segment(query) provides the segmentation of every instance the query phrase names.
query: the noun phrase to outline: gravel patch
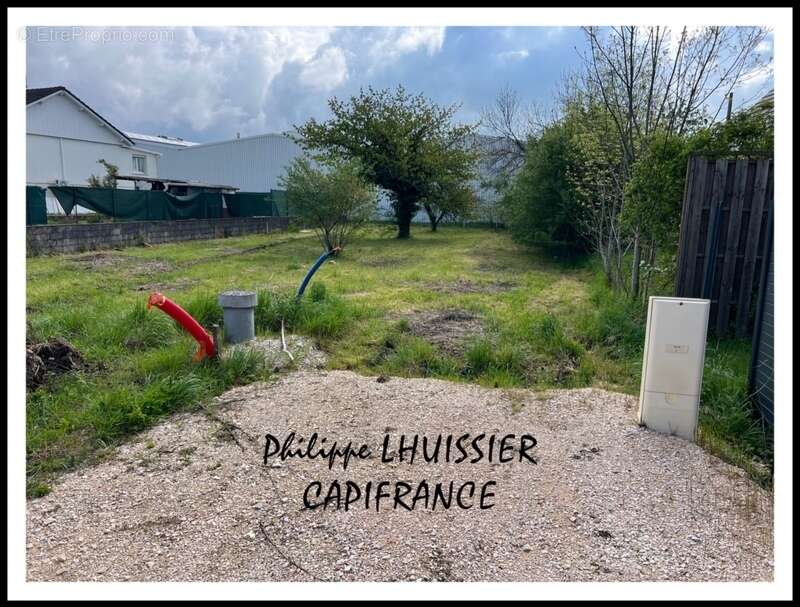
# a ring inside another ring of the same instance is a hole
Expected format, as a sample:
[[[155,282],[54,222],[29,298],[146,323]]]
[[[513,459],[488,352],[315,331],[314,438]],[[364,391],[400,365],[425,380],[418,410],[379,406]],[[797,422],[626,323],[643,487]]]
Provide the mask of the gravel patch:
[[[227,346],[228,350],[241,349],[249,349],[263,354],[267,365],[272,371],[277,372],[288,369],[307,370],[314,370],[323,369],[327,363],[327,356],[314,345],[313,341],[301,336],[291,334],[286,336],[286,348],[291,354],[293,358],[289,357],[283,349],[283,345],[280,338],[260,338],[232,346]]]
[[[635,422],[635,398],[592,389],[535,394],[524,390],[508,391],[428,379],[369,378],[345,371],[288,373],[276,381],[237,388],[221,396],[207,412],[177,415],[119,448],[113,459],[63,476],[48,496],[27,502],[27,580],[146,581],[578,581],[766,581],[772,579],[772,495],[756,486],[742,473],[688,442],[639,428]],[[314,479],[326,484],[336,478],[364,485],[368,481],[497,481],[493,509],[381,510],[354,507],[348,511],[303,509],[302,494]],[[381,463],[378,447],[384,436],[452,434],[533,434],[539,443],[533,450],[537,463]],[[351,462],[345,472],[338,463],[331,471],[324,459],[293,459],[264,466],[263,453],[267,432],[283,439],[291,431],[316,432],[330,441],[366,443],[375,449],[376,457]]]

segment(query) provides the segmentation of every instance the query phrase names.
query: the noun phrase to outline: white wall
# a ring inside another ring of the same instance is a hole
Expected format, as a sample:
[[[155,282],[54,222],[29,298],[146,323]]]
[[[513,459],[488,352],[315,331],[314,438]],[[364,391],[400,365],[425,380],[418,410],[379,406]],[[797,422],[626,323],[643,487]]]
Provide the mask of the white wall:
[[[272,189],[280,189],[279,178],[284,175],[285,166],[296,157],[302,154],[302,149],[287,137],[277,134],[267,134],[215,143],[201,144],[174,150],[163,150],[159,165],[159,176],[167,178],[202,181],[208,183],[234,186],[245,192],[266,192]]]
[[[87,185],[90,174],[105,175],[105,168],[97,162],[101,158],[119,167],[121,174],[133,174],[133,155],[145,156],[146,176],[158,176],[158,153],[132,147],[114,131],[100,122],[87,110],[63,94],[52,96],[27,107],[26,168],[26,180],[27,184],[44,186],[53,185],[58,181],[77,186]],[[47,197],[48,213],[64,212],[48,190]],[[119,181],[119,188],[134,188],[134,183]]]
[[[129,145],[123,136],[109,128],[106,124],[64,92],[60,92],[28,105],[26,109],[27,133],[53,136],[118,145]]]
[[[88,185],[88,177],[93,174],[102,177],[105,173],[105,168],[97,162],[101,158],[119,167],[121,174],[131,174],[133,170],[133,155],[145,156],[146,171],[145,176],[158,177],[158,155],[154,153],[118,145],[38,135],[28,134],[26,138],[27,170],[26,183],[33,185],[48,186],[60,181],[68,185],[81,186]],[[48,190],[47,197],[48,213],[59,213],[63,211],[56,201],[54,196]],[[134,188],[133,181],[118,181],[118,188]]]

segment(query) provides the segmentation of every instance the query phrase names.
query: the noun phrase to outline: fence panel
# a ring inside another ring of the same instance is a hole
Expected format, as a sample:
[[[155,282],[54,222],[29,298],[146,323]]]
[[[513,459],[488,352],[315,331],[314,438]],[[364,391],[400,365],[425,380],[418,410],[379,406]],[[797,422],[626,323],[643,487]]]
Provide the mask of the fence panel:
[[[689,158],[681,222],[675,295],[685,297],[703,297],[711,300],[709,328],[719,336],[734,335],[741,338],[752,334],[757,290],[766,248],[772,244],[768,240],[768,227],[772,220],[773,198],[773,159],[716,159],[697,156]]]
[[[754,401],[764,421],[769,425],[774,425],[774,256],[772,252],[772,247],[768,245],[765,261],[765,265],[761,277],[761,285],[753,339],[751,367],[749,382]],[[772,231],[771,226],[768,232],[767,243],[771,246],[772,240]]]

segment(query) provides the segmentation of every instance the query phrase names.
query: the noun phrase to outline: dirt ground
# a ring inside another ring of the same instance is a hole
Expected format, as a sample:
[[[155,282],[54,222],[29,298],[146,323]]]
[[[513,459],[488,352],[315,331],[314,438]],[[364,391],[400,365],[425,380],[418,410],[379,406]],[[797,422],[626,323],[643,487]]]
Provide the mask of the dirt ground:
[[[489,283],[478,283],[461,278],[453,282],[445,283],[440,282],[433,285],[429,288],[434,291],[446,293],[462,294],[477,293],[495,293],[509,291],[518,285],[509,281],[497,281]]]
[[[437,380],[362,377],[351,372],[309,370],[282,375],[276,382],[241,387],[224,394],[205,412],[178,415],[120,448],[112,460],[65,475],[48,496],[27,502],[27,580],[158,581],[569,581],[753,581],[772,580],[772,496],[749,481],[743,473],[679,438],[652,433],[635,425],[635,398],[591,389],[536,394],[521,390],[496,390]],[[303,492],[315,480],[326,486],[335,479],[364,487],[368,481],[446,482],[496,482],[492,509],[367,509],[363,502],[347,511],[303,508]],[[535,464],[515,459],[513,463],[381,463],[378,447],[384,436],[460,434],[535,435]],[[263,462],[266,433],[283,440],[292,430],[305,437],[314,430],[330,442],[368,444],[377,456],[350,462],[346,471],[319,458]]]
[[[466,310],[456,309],[449,310],[419,311],[404,316],[408,323],[409,331],[414,335],[424,339],[435,346],[443,353],[456,356],[462,354],[467,346],[470,339],[483,334],[484,330],[482,322],[479,316]]]
[[[62,339],[55,339],[40,343],[26,343],[26,386],[28,390],[34,389],[47,381],[50,377],[85,367],[82,355],[68,342]]]

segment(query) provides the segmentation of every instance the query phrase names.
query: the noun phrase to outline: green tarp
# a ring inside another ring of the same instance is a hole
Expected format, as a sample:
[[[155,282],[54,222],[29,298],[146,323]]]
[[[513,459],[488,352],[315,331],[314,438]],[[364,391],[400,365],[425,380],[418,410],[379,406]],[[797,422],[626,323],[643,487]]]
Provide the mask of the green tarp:
[[[76,205],[118,219],[134,221],[141,220],[164,220],[220,218],[222,214],[223,195],[219,193],[204,192],[188,196],[177,196],[161,191],[105,188],[72,187],[52,186],[51,190],[67,215]]]
[[[279,216],[290,216],[288,202],[285,190],[271,190],[274,215]]]
[[[247,192],[237,192],[234,194],[224,194],[225,202],[231,216],[236,217],[273,216],[273,206],[271,193]]]
[[[46,189],[36,186],[26,186],[26,225],[32,225],[47,224]]]

